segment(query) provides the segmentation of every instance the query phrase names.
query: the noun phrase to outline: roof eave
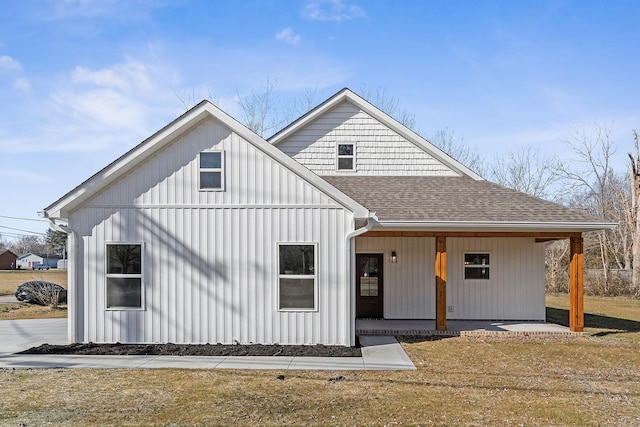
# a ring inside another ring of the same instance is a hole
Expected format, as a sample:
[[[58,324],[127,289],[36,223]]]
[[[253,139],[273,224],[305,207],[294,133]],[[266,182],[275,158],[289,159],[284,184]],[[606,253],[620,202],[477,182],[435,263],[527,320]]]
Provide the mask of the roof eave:
[[[423,221],[417,222],[413,221],[378,221],[372,230],[401,231],[437,231],[488,232],[586,232],[616,228],[619,224],[608,222],[521,222],[507,221],[503,222],[495,221]]]

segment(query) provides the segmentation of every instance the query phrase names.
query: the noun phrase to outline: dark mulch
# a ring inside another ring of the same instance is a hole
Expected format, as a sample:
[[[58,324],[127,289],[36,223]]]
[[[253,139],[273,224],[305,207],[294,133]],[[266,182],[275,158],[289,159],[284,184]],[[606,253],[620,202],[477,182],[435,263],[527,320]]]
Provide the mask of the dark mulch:
[[[314,345],[262,345],[258,344],[240,345],[207,344],[197,345],[167,343],[163,344],[123,344],[119,343],[111,344],[78,343],[67,345],[53,345],[45,344],[25,350],[19,354],[65,354],[88,355],[163,355],[186,356],[303,356],[326,357],[361,357],[361,349],[357,347]]]

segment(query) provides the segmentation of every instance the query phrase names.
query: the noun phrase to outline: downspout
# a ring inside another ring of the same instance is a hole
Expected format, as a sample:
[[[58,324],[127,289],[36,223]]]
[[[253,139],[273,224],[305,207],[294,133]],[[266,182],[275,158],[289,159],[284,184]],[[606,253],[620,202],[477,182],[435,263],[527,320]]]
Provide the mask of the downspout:
[[[354,271],[355,257],[355,242],[354,238],[365,233],[371,229],[375,222],[375,215],[373,212],[371,217],[367,218],[367,223],[362,227],[347,234],[346,239],[346,244],[345,248],[348,255],[348,261],[345,266],[347,282],[349,285],[347,289],[347,300],[349,304],[347,308],[347,319],[350,325],[350,336],[349,338],[350,346],[354,346],[356,337],[355,333],[356,329],[355,323],[355,301],[356,297],[355,292],[355,278],[352,273]]]
[[[67,226],[63,226],[56,223],[54,219],[48,217],[48,213],[46,212],[38,212],[41,217],[48,219],[50,228],[56,231],[67,233],[67,247],[68,253],[73,255],[71,258],[67,257],[67,301],[68,341],[71,343],[79,342],[77,335],[76,302],[76,296],[77,292],[76,285],[76,267],[75,259],[77,252],[77,233]]]

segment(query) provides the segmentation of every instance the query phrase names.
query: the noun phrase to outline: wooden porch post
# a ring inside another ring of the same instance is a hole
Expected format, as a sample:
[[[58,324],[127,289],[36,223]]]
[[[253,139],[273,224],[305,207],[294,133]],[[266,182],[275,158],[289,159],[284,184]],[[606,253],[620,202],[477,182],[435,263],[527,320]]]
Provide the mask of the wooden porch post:
[[[570,262],[569,293],[570,303],[569,320],[570,330],[573,332],[582,332],[584,327],[584,265],[583,242],[583,237],[570,237]]]
[[[436,236],[436,256],[435,265],[436,287],[436,330],[442,331],[446,330],[446,272],[447,268],[446,263],[446,236]]]

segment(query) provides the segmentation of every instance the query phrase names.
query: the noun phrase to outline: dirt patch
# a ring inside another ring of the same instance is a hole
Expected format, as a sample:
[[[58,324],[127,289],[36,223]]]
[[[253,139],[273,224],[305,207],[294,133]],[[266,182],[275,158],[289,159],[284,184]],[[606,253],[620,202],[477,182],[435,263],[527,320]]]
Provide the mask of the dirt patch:
[[[205,344],[200,345],[178,344],[167,343],[163,344],[123,344],[119,343],[111,344],[80,343],[67,345],[53,345],[45,344],[25,350],[19,354],[65,354],[88,355],[161,355],[184,356],[301,356],[324,357],[361,357],[361,349],[357,347],[314,345],[261,345],[257,344],[243,345]]]

